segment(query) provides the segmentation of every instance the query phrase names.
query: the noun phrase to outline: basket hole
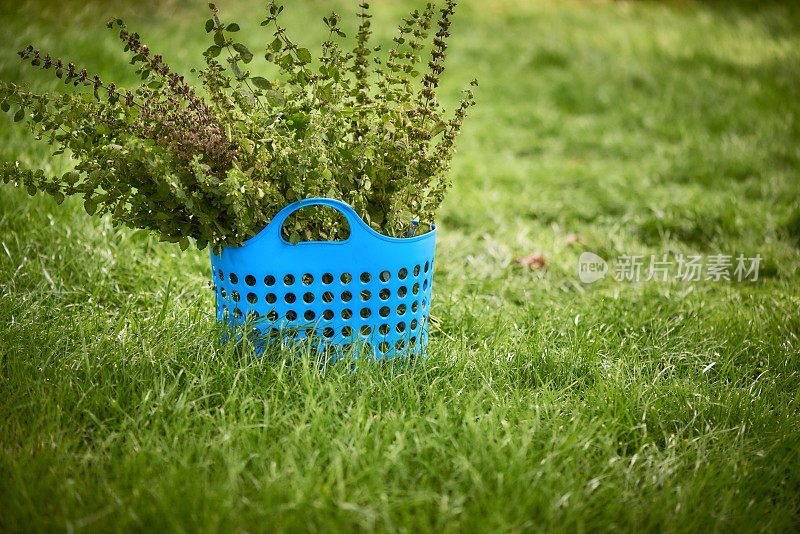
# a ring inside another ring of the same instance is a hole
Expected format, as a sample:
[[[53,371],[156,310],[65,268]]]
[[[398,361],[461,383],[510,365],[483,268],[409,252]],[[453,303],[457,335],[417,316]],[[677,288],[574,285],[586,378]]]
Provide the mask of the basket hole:
[[[371,276],[369,273],[365,272],[364,272],[360,275],[360,279],[362,283],[366,283],[370,282],[371,278]]]
[[[390,309],[388,306],[384,306],[380,308],[379,313],[381,317],[388,317],[390,313]]]
[[[220,287],[220,294],[222,298],[227,298],[227,293],[224,287]]]
[[[276,328],[272,328],[269,333],[269,337],[274,339],[280,337],[280,331]]]
[[[248,274],[245,278],[245,281],[247,285],[253,287],[256,283],[256,278],[252,275]]]
[[[274,285],[276,281],[275,277],[271,275],[267,275],[264,279],[264,282],[266,286],[272,286]]]
[[[411,310],[413,313],[416,313],[419,307],[419,302],[417,301],[415,301],[412,303]]]
[[[346,320],[351,318],[353,314],[351,310],[346,308],[341,311],[341,317]]]
[[[361,344],[361,349],[363,353],[372,354],[373,354],[373,349],[371,343],[366,342]]]
[[[308,285],[312,284],[314,279],[312,275],[308,273],[302,275],[302,282],[304,285]]]
[[[340,277],[340,281],[344,284],[349,284],[352,280],[352,276],[348,273],[343,273]]]
[[[235,315],[237,319],[241,319],[243,315],[241,309],[237,308],[234,311]]]
[[[265,298],[268,304],[273,304],[276,302],[277,298],[275,294],[273,293],[268,293]]]
[[[343,291],[341,295],[341,300],[344,302],[348,302],[352,299],[352,295],[351,292],[347,291]]]
[[[309,339],[317,337],[317,333],[315,329],[313,328],[306,328],[305,330],[305,334],[306,338],[310,338]]]
[[[379,277],[382,282],[387,282],[390,280],[391,276],[389,271],[385,270],[380,273]]]
[[[332,310],[328,309],[327,309],[325,310],[324,310],[322,315],[325,320],[331,320],[333,319],[335,314]]]
[[[290,310],[286,312],[286,317],[289,321],[293,321],[297,319],[297,314],[294,310]]]
[[[293,244],[304,242],[320,242],[345,241],[350,235],[350,227],[344,215],[333,207],[320,205],[302,206],[288,216],[281,227],[281,235],[283,239]]]
[[[238,282],[238,276],[234,273],[230,273],[229,278],[230,282],[233,284],[237,284]]]
[[[379,332],[380,334],[385,336],[386,335],[390,332],[390,328],[388,324],[381,324],[379,328]]]
[[[332,302],[334,300],[334,296],[332,292],[328,291],[323,293],[322,298],[323,302],[328,303]]]
[[[424,272],[427,273],[429,269],[429,262],[426,261],[424,265]]]
[[[397,307],[397,311],[398,315],[404,315],[406,311],[406,305],[404,304],[402,304]]]
[[[385,353],[389,351],[391,347],[389,343],[385,341],[384,341],[379,344],[378,348],[380,352],[385,354]]]
[[[362,301],[368,301],[371,297],[371,292],[367,290],[362,290],[360,293],[360,297]]]
[[[221,270],[218,271],[219,279],[220,281],[224,281],[224,272]]]
[[[367,325],[362,325],[364,326],[361,326],[359,332],[360,330],[361,335],[367,336],[370,335],[371,331],[371,327]]]
[[[329,339],[333,337],[335,334],[335,330],[331,327],[327,327],[323,329],[323,336]]]
[[[401,268],[398,273],[398,277],[400,280],[404,280],[407,276],[408,272],[406,268]]]
[[[311,310],[307,310],[304,314],[304,318],[308,321],[313,321],[316,317],[316,316],[315,312]]]
[[[284,298],[285,302],[291,304],[295,302],[296,300],[296,298],[294,294],[292,293],[287,293]]]
[[[331,284],[333,281],[333,277],[331,273],[324,273],[322,277],[322,280],[323,284]]]
[[[254,310],[249,312],[247,316],[248,320],[254,322],[258,321],[261,317],[259,313]]]
[[[247,294],[247,299],[250,304],[254,304],[256,303],[258,299],[255,293],[250,292],[250,293]]]
[[[415,283],[413,287],[412,288],[412,292],[415,296],[416,295],[419,293],[419,283]]]
[[[417,319],[416,318],[411,321],[409,326],[412,331],[416,330],[418,323]]]
[[[422,308],[424,309],[426,306],[427,302],[425,298],[423,298],[422,303]]]
[[[396,331],[399,333],[401,333],[405,331],[406,329],[406,324],[403,322],[401,322],[396,325]]]
[[[414,277],[418,277],[420,272],[420,265],[416,265],[413,270]]]
[[[306,303],[311,303],[313,302],[315,298],[313,293],[309,292],[308,292],[303,295],[303,301]]]
[[[360,316],[365,319],[371,316],[371,310],[368,308],[362,308],[360,312]]]
[[[407,292],[407,287],[405,286],[401,286],[398,288],[397,295],[401,298],[402,298],[406,296]]]
[[[350,326],[346,326],[344,327],[343,327],[341,332],[344,337],[349,339],[352,335],[352,329]]]
[[[389,289],[385,288],[379,292],[379,296],[381,300],[387,300],[390,296],[391,294]]]
[[[268,312],[266,316],[270,321],[277,321],[279,317],[277,311],[273,310],[269,312]]]
[[[283,280],[285,285],[289,286],[293,284],[294,284],[295,279],[293,275],[289,274],[284,276]]]
[[[231,297],[235,303],[240,301],[240,296],[238,292],[239,291],[233,290],[231,292]]]
[[[411,345],[415,345],[417,340],[416,336],[412,336],[409,341],[409,342]]]
[[[402,338],[395,343],[395,348],[396,350],[400,350],[404,349],[405,345],[405,342]]]
[[[428,281],[426,278],[423,283],[423,291],[427,290],[428,285]]]

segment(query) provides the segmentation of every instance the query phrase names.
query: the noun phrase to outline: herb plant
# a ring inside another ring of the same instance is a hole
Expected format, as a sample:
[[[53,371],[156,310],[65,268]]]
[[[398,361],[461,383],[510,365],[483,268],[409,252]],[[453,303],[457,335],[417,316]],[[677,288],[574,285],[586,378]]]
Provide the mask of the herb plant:
[[[390,50],[382,59],[380,47],[370,45],[370,6],[361,2],[354,48],[347,52],[340,43],[344,36],[337,13],[322,18],[330,33],[316,62],[307,48],[296,45],[278,19],[284,7],[269,1],[263,25],[271,35],[263,56],[279,68],[273,80],[251,73],[247,68],[255,54],[235,37],[240,25],[223,21],[214,3],[204,29],[214,40],[204,53],[205,67],[195,72],[202,86],[193,87],[117,18],[107,24],[117,34],[143,82],[136,88],[123,88],[29,46],[18,54],[32,66],[51,71],[66,84],[92,91],[37,94],[22,86],[0,82],[0,108],[27,122],[34,136],[55,146],[55,153],[69,152],[76,163],[73,170],[55,177],[13,162],[0,165],[2,180],[52,195],[59,204],[66,196],[81,195],[88,214],[110,214],[114,223],[156,231],[162,240],[179,243],[184,250],[193,237],[199,248],[238,245],[261,230],[281,208],[291,202],[319,195],[348,202],[374,229],[389,236],[404,237],[412,234],[412,221],[419,221],[417,233],[428,230],[447,190],[454,141],[475,98],[469,88],[449,119],[435,95],[444,66],[454,1],[447,0],[439,10],[431,3],[402,20]],[[337,217],[321,209],[292,217],[284,228],[290,239],[335,239],[344,233]]]

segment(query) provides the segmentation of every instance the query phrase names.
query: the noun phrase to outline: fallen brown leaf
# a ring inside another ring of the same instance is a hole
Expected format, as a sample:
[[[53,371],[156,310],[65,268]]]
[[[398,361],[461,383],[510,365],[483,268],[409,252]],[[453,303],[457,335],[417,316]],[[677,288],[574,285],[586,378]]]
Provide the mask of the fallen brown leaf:
[[[576,234],[569,234],[566,238],[566,242],[568,245],[571,244],[575,244],[586,245],[587,243],[582,237]]]
[[[545,255],[542,253],[534,253],[527,256],[523,257],[517,259],[517,262],[523,265],[527,265],[530,269],[538,269],[543,268],[547,266]]]

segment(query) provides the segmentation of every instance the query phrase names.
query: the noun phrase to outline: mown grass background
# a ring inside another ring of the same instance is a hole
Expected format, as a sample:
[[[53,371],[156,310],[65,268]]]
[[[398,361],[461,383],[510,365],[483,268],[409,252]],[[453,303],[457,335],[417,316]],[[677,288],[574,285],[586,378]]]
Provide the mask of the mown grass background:
[[[432,314],[440,318],[425,364],[405,369],[362,362],[351,372],[346,364],[321,371],[305,358],[287,365],[216,344],[207,252],[185,251],[85,215],[79,201],[55,202],[2,185],[0,195],[0,530],[410,531],[643,530],[783,531],[800,528],[800,314],[800,7],[787,3],[482,1],[464,1],[454,23],[442,100],[452,105],[473,75],[480,79],[479,102],[465,128],[454,164],[452,191],[441,213]],[[202,2],[96,2],[2,1],[0,78],[53,90],[57,82],[22,65],[13,52],[30,43],[99,72],[106,79],[135,80],[116,39],[102,24],[119,14],[175,67],[201,66],[206,12]],[[575,261],[586,249],[611,260],[622,254],[761,254],[764,261],[757,282],[578,282]],[[67,158],[53,158],[8,116],[0,119],[0,157],[60,172],[70,165]],[[352,26],[355,2],[291,1],[284,12],[290,30],[305,42],[322,42],[322,15],[334,7]],[[224,14],[239,21],[254,51],[268,40],[259,30],[260,2],[219,2]],[[376,37],[388,43],[396,22],[415,2],[374,1]],[[536,251],[545,254],[547,267],[531,271],[514,260]]]

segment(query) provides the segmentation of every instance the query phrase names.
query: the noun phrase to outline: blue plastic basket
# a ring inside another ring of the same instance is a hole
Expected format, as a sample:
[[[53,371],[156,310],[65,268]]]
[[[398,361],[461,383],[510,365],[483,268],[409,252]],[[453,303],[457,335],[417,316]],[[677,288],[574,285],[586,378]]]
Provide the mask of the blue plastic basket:
[[[406,238],[391,238],[375,232],[344,202],[326,198],[313,198],[291,204],[282,209],[262,231],[239,247],[225,247],[219,256],[211,252],[211,260],[218,321],[237,327],[249,321],[257,334],[259,350],[268,342],[289,336],[298,340],[312,338],[320,350],[340,354],[352,347],[371,353],[378,359],[398,355],[419,355],[427,345],[428,316],[430,309],[436,228],[423,235]],[[281,235],[281,229],[287,217],[296,210],[313,205],[331,206],[341,212],[349,223],[350,235],[345,241],[288,243]]]

